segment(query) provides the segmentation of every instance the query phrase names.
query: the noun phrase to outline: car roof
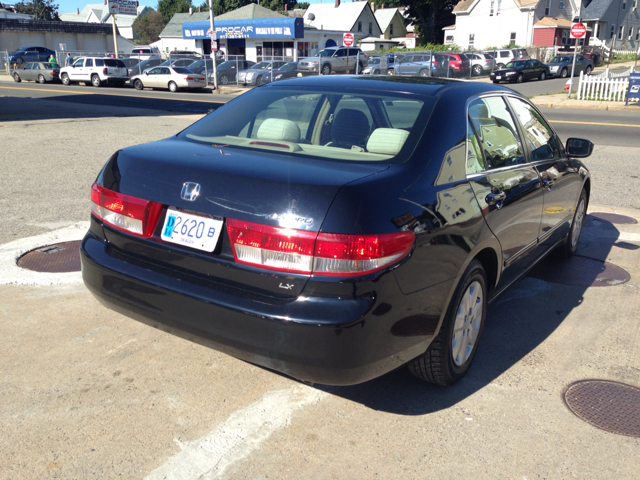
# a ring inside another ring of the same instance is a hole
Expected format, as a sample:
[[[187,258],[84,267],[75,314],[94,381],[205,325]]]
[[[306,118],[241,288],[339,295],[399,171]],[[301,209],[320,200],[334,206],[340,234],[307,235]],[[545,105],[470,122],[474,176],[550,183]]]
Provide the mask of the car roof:
[[[302,86],[325,88],[349,88],[361,90],[372,90],[378,92],[398,92],[418,94],[433,96],[440,96],[447,92],[452,91],[464,97],[468,97],[487,92],[504,92],[515,93],[511,89],[491,83],[471,82],[434,77],[375,76],[335,75],[337,76],[318,76],[298,77],[266,85],[265,88],[274,88]]]

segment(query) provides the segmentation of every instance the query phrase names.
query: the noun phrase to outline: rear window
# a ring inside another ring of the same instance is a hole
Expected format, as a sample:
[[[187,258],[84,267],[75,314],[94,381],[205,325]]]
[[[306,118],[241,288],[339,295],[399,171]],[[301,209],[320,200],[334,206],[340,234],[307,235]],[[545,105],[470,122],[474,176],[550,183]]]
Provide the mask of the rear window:
[[[267,150],[297,157],[311,157],[335,160],[365,162],[403,162],[409,157],[422,134],[435,102],[433,98],[407,94],[384,92],[380,94],[331,90],[318,87],[256,88],[217,110],[182,132],[179,136],[188,140],[216,146],[222,145],[253,150]]]
[[[126,68],[125,64],[120,60],[118,59],[104,59],[104,62],[105,66],[110,67]]]
[[[173,67],[173,69],[176,73],[181,74],[192,74],[195,73],[186,68],[180,67]]]

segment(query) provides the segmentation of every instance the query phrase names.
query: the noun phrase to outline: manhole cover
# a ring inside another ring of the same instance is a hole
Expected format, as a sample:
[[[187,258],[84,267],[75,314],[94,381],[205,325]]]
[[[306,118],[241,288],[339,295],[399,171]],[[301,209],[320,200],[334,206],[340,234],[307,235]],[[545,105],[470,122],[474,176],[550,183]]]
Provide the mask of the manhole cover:
[[[541,263],[530,272],[529,276],[545,281],[567,285],[584,287],[611,286],[622,284],[630,280],[630,275],[623,269],[615,265],[590,258],[575,255],[567,260],[549,258]]]
[[[19,267],[38,272],[57,272],[61,273],[66,272],[76,272],[81,270],[79,251],[81,240],[76,241],[66,242],[39,247],[24,254],[18,259],[17,264]]]
[[[596,220],[600,220],[614,224],[636,224],[638,223],[636,219],[628,216],[616,214],[599,212],[589,213],[589,216]]]
[[[606,380],[582,380],[571,384],[564,390],[564,400],[568,408],[577,416],[588,423],[603,430],[616,434],[635,437],[640,437],[640,388],[619,382]]]

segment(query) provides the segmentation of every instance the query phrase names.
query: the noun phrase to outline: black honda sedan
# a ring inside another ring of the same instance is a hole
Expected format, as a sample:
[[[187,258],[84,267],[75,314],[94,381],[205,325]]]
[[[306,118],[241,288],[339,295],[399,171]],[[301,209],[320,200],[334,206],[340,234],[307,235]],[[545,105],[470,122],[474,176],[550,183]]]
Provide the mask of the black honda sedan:
[[[490,74],[490,79],[495,83],[502,81],[522,83],[524,81],[535,79],[544,80],[550,76],[549,67],[537,60],[534,59],[530,60],[515,60],[508,63],[504,68],[495,71]]]
[[[111,156],[93,184],[91,224],[81,246],[83,282],[105,306],[148,323],[161,323],[208,338],[223,352],[312,383],[355,385],[405,365],[421,379],[447,386],[465,376],[476,353],[489,303],[549,252],[575,253],[592,188],[589,172],[579,158],[589,156],[594,145],[586,139],[568,139],[564,146],[545,118],[525,97],[500,86],[431,78],[349,76],[309,77],[274,82],[240,96],[169,139],[119,150]]]

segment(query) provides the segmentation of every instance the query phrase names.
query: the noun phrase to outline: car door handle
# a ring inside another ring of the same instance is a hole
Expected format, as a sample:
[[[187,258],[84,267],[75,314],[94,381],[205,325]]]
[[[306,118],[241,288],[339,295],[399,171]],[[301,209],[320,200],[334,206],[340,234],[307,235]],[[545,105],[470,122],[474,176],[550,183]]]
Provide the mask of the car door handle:
[[[506,193],[505,193],[501,191],[500,192],[494,193],[489,193],[485,198],[486,203],[489,205],[494,205],[505,200],[506,198]],[[500,205],[497,207],[499,208],[502,206]]]

